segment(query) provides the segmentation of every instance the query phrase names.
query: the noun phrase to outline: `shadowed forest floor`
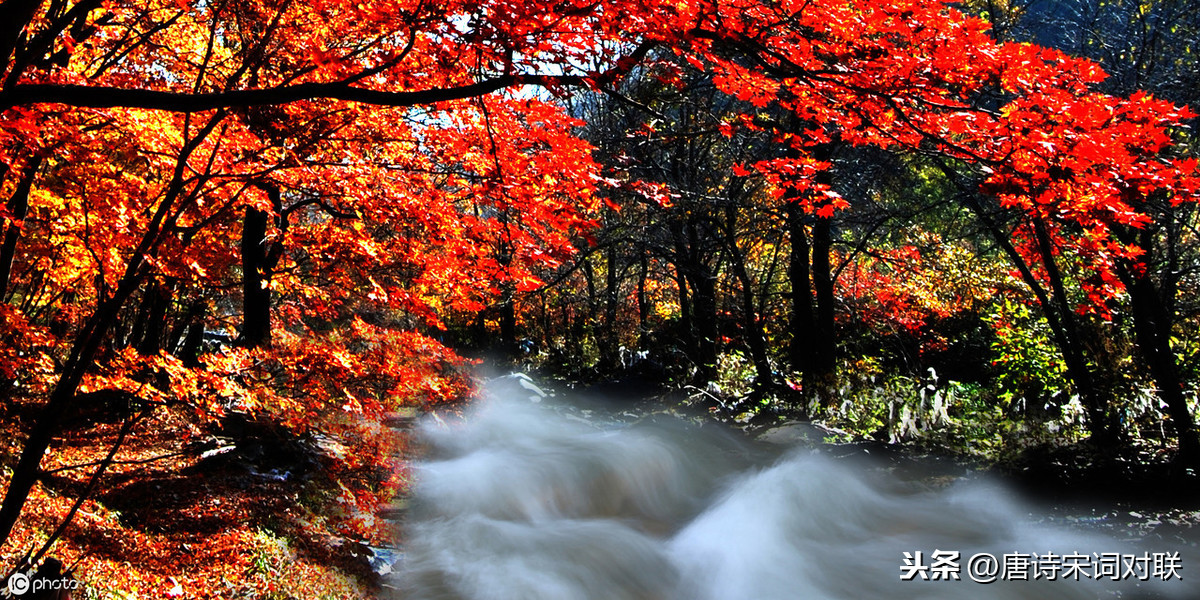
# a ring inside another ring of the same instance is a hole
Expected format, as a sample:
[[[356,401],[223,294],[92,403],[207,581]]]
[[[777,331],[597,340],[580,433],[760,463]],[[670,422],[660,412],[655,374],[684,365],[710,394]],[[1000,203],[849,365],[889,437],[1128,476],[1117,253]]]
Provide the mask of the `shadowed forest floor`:
[[[62,537],[49,554],[71,567],[84,587],[75,598],[100,599],[153,598],[370,598],[377,582],[368,562],[370,549],[334,534],[328,521],[313,511],[323,508],[319,467],[306,456],[269,456],[252,448],[287,442],[260,439],[240,446],[251,449],[249,455],[222,438],[204,433],[183,412],[160,410],[135,426],[135,433],[120,450],[90,500],[85,501]],[[67,512],[116,438],[121,423],[97,421],[94,425],[77,427],[63,437],[44,467],[48,474],[27,506],[10,547],[22,552],[39,548]],[[0,416],[0,429],[17,432],[29,406],[18,405]],[[0,452],[15,457],[19,440],[7,438]],[[0,556],[6,564],[16,564],[19,554]],[[9,465],[5,463],[0,486],[6,485]],[[177,431],[190,431],[192,439],[179,439]]]

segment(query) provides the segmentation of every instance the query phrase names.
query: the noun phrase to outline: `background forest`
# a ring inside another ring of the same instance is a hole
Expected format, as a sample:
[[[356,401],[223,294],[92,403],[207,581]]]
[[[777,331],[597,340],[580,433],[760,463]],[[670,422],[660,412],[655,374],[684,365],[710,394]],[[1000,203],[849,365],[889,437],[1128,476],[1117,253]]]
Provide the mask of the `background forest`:
[[[829,167],[815,178],[844,203],[823,212],[794,201],[754,167],[789,155],[788,136],[801,127],[794,115],[725,93],[708,72],[669,57],[629,76],[614,93],[571,96],[567,104],[609,178],[598,227],[576,242],[582,252],[566,265],[537,274],[551,284],[497,304],[451,329],[460,348],[481,350],[603,392],[646,396],[670,389],[726,418],[763,425],[787,415],[814,417],[887,442],[926,439],[945,450],[1009,459],[1032,447],[1098,441],[1087,453],[1141,451],[1145,460],[1163,460],[1175,451],[1172,418],[1189,429],[1197,406],[1198,298],[1195,206],[1161,199],[1142,205],[1148,219],[1108,233],[1140,249],[1139,262],[1106,272],[1038,231],[1047,227],[982,184],[988,173],[936,154],[887,151],[848,143],[833,135],[811,153]],[[1185,3],[1091,2],[972,2],[963,7],[990,20],[998,39],[1037,43],[1096,60],[1109,75],[1098,87],[1120,97],[1144,90],[1181,105],[1199,108],[1193,47],[1200,23]],[[1194,133],[1186,127],[1173,130],[1176,152],[1189,155]]]
[[[415,448],[397,431],[422,412],[457,411],[472,397],[477,364],[522,370],[606,397],[682,406],[721,420],[759,428],[797,417],[820,421],[844,438],[919,445],[1015,468],[1194,485],[1200,456],[1195,420],[1200,382],[1199,184],[1193,127],[1200,108],[1200,3],[1189,0],[838,1],[824,0],[457,2],[5,0],[0,6],[0,478],[0,572],[72,570],[85,598],[370,597],[394,529]]]

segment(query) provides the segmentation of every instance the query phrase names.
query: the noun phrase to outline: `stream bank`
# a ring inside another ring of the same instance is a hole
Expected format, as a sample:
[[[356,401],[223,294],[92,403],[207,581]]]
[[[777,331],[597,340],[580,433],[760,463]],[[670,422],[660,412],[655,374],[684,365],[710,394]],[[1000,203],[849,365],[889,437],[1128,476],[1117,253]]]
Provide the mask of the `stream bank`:
[[[871,589],[895,597],[993,597],[997,598],[1192,597],[1188,586],[1131,581],[1024,587],[1018,582],[964,589],[954,582],[941,587],[898,582],[904,552],[957,548],[962,552],[1092,552],[1101,554],[1182,553],[1184,573],[1194,567],[1193,513],[1181,509],[1169,515],[1102,501],[1087,512],[1079,506],[1043,506],[966,460],[911,452],[874,441],[826,443],[833,433],[815,424],[794,422],[772,427],[753,436],[661,404],[593,398],[564,403],[527,378],[515,376],[491,382],[488,399],[463,421],[421,425],[418,432],[426,448],[404,527],[405,553],[393,582],[404,598],[839,598],[876,597]]]

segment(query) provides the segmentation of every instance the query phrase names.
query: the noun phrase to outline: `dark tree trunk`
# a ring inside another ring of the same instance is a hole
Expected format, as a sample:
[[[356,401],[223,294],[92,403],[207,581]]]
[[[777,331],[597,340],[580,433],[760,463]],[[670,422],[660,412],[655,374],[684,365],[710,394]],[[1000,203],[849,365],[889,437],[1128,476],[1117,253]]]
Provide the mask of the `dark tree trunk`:
[[[186,313],[176,314],[171,329],[167,335],[165,349],[177,356],[181,356],[181,343],[187,330],[192,323],[195,317],[199,307],[197,302],[193,302],[188,305]]]
[[[120,349],[135,343],[140,339],[148,318],[149,304],[149,289],[142,293],[142,301],[138,303],[131,322],[127,315],[123,320],[118,315],[118,322],[114,324],[114,339],[112,343],[113,347]]]
[[[178,353],[180,359],[186,367],[193,368],[200,366],[199,356],[202,349],[205,328],[203,304],[196,302],[189,309],[187,334]]]
[[[26,217],[28,209],[28,199],[32,186],[42,162],[41,158],[33,158],[21,174],[21,178],[13,194],[9,199],[6,207],[13,220],[4,229],[3,241],[0,247],[0,301],[4,300],[7,296],[12,266],[15,257],[17,244],[21,234],[22,226],[20,222]]]
[[[507,288],[503,294],[498,309],[499,315],[500,339],[501,349],[509,359],[515,356],[518,348],[517,339],[516,312],[512,290]]]
[[[1082,337],[1066,292],[1065,287],[1044,222],[1034,218],[1033,225],[1040,256],[1046,269],[1053,299],[1056,305],[1063,334],[1060,345],[1068,375],[1074,383],[1088,414],[1088,426],[1094,440],[1103,447],[1111,448],[1118,440],[1117,424],[1111,421],[1106,400],[1102,398],[1093,381],[1080,345]]]
[[[1150,371],[1159,391],[1159,396],[1166,405],[1179,441],[1180,461],[1189,466],[1200,466],[1200,445],[1193,416],[1189,410],[1184,392],[1183,382],[1179,372],[1174,351],[1170,347],[1171,330],[1173,321],[1162,302],[1157,288],[1148,275],[1144,273],[1133,278],[1133,282],[1127,289],[1131,299],[1133,320],[1138,351]]]
[[[264,272],[266,265],[266,235],[269,218],[268,213],[257,208],[246,206],[241,241],[243,280],[243,324],[241,338],[241,345],[250,348],[269,346],[271,341],[270,292],[267,286],[269,282],[269,273]]]
[[[791,317],[790,326],[792,338],[789,348],[789,356],[792,369],[802,374],[807,388],[814,371],[816,340],[814,313],[814,303],[810,272],[810,246],[806,229],[804,212],[800,206],[790,202],[787,206],[788,228],[790,247],[788,274],[791,286]]]
[[[143,301],[148,303],[147,318],[140,336],[137,340],[137,351],[143,355],[156,354],[161,349],[163,325],[166,315],[166,309],[170,300],[169,296],[170,288],[157,281],[153,281],[147,288],[145,292],[147,299]]]
[[[499,306],[497,307],[500,332],[499,344],[501,352],[506,358],[511,359],[515,358],[518,352],[515,300],[515,290],[511,281],[503,281]],[[506,270],[511,266],[513,258],[513,249],[507,241],[502,241],[497,253],[499,264]],[[502,216],[502,222],[507,223],[507,216]]]
[[[696,328],[696,353],[697,379],[701,382],[713,381],[717,376],[718,338],[719,334],[715,282],[715,278],[705,266],[700,266],[689,279],[693,299],[694,321]]]
[[[619,283],[616,244],[610,244],[606,250],[606,262],[603,327],[600,337],[600,370],[611,370],[617,367],[619,362],[618,326],[617,322],[618,314],[618,287]]]
[[[813,379],[817,385],[817,390],[824,402],[829,403],[836,376],[836,364],[837,346],[835,322],[835,305],[834,282],[830,254],[832,246],[832,220],[827,218],[818,218],[813,226],[812,260],[812,283],[816,301],[815,305]]]
[[[288,226],[288,211],[284,211],[281,189],[275,183],[268,181],[259,181],[254,184],[265,192],[275,214],[274,223],[278,229],[277,241],[269,244],[266,238],[268,226],[272,220],[272,214],[250,206],[246,206],[241,243],[244,294],[242,344],[247,347],[271,346],[271,298],[269,283],[274,270],[284,253],[283,235]]]
[[[758,315],[753,282],[746,267],[744,256],[737,244],[736,227],[737,209],[731,205],[726,208],[726,244],[730,259],[730,265],[741,289],[741,304],[744,335],[756,372],[756,385],[761,389],[769,389],[774,387],[775,383],[764,334]]]
[[[9,0],[0,5],[0,64],[9,65],[22,32],[26,26],[33,18],[37,10],[42,4],[42,0]],[[0,73],[7,69],[0,68]]]
[[[693,296],[688,284],[687,263],[689,255],[681,224],[673,220],[669,225],[672,236],[674,273],[677,287],[680,310],[680,318],[677,331],[680,337],[680,341],[690,357],[695,358],[694,350],[697,346],[694,323]]]
[[[809,217],[794,198],[787,206],[788,227],[791,250],[788,271],[792,292],[791,328],[792,338],[789,355],[793,368],[801,372],[806,396],[819,398],[822,404],[828,405],[833,402],[832,394],[836,381],[837,341],[836,337],[834,280],[830,254],[833,242],[831,218]],[[839,143],[832,140],[813,149],[813,157],[822,161],[832,161]],[[817,183],[833,186],[833,173],[826,169],[816,176]],[[805,227],[810,224],[812,228],[811,240]]]
[[[698,255],[700,244],[700,235],[696,224],[690,221],[687,225],[687,241],[691,251],[685,270],[692,292],[693,314],[693,324],[695,324],[697,381],[706,383],[717,378],[718,340],[719,335],[716,292],[716,276]]]
[[[639,248],[639,268],[637,292],[638,318],[638,348],[645,348],[647,343],[649,311],[650,309],[646,286],[649,275],[649,260],[646,247],[642,244]]]
[[[695,345],[691,339],[694,330],[693,325],[693,315],[691,294],[688,287],[686,275],[683,272],[681,267],[676,266],[675,272],[675,276],[680,309],[680,315],[679,330],[683,336],[688,337],[685,341],[688,347]]]
[[[1179,370],[1176,354],[1170,343],[1175,324],[1174,305],[1177,288],[1178,259],[1176,247],[1175,214],[1168,214],[1165,272],[1161,274],[1161,284],[1156,283],[1146,265],[1153,264],[1156,247],[1154,240],[1155,232],[1148,229],[1123,232],[1122,241],[1129,243],[1135,241],[1144,252],[1141,265],[1120,264],[1119,273],[1130,297],[1137,353],[1155,381],[1160,399],[1166,404],[1179,444],[1179,461],[1182,465],[1200,468],[1200,438],[1197,433],[1194,417],[1189,409],[1185,395],[1183,378]]]
[[[602,343],[598,329],[595,325],[599,319],[599,304],[595,270],[592,265],[590,257],[584,259],[583,270],[587,292],[587,310],[586,319],[579,321],[578,326],[584,331],[586,335],[590,335],[598,346]]]

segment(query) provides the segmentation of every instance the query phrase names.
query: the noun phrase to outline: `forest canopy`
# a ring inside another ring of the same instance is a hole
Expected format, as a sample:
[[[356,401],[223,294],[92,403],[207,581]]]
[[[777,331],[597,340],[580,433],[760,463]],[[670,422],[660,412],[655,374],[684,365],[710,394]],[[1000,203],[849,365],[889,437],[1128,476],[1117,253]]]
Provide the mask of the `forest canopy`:
[[[49,517],[40,559],[104,480],[122,445],[152,431],[200,444],[238,419],[306,442],[318,457],[341,518],[329,527],[352,540],[376,540],[381,524],[372,516],[399,486],[394,416],[462,402],[471,394],[470,367],[483,355],[582,383],[623,379],[710,400],[721,418],[769,421],[785,414],[825,419],[880,439],[903,442],[941,428],[951,443],[1000,452],[1050,438],[1115,450],[1154,446],[1189,467],[1200,461],[1195,415],[1200,351],[1195,204],[1200,185],[1194,153],[1196,14],[1182,3],[1075,0],[1052,10],[1021,2],[761,0],[454,2],[4,0],[0,12],[0,405],[9,439],[0,449],[0,548],[14,563],[30,539],[27,504],[50,490],[72,498]],[[66,483],[48,476],[66,464],[55,448],[90,431],[110,443],[85,478]]]

